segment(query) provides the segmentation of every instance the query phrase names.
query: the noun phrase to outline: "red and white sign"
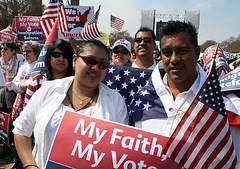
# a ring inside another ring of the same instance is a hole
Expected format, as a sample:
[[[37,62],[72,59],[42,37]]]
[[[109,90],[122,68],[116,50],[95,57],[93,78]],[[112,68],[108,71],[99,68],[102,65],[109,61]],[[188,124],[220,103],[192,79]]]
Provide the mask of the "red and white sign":
[[[110,168],[139,168],[143,169],[172,168],[182,168],[173,161],[162,154],[164,148],[168,139],[168,137],[163,136],[144,131],[136,128],[87,116],[72,112],[67,111],[64,116],[57,132],[54,143],[52,147],[46,167],[51,169],[60,167],[65,168],[82,168],[86,169],[91,168],[105,169]]]

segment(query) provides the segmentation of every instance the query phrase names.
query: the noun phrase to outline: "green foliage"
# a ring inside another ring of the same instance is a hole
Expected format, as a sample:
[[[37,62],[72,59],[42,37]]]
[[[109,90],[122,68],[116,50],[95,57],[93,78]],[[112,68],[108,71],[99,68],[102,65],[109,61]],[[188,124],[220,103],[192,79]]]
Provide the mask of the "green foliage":
[[[217,42],[213,40],[208,40],[205,42],[201,45],[200,44],[201,53],[205,53],[203,52],[209,47],[217,44]]]
[[[109,40],[111,41],[111,47],[114,43],[114,42],[120,39],[126,39],[131,43],[131,47],[133,48],[134,42],[134,38],[130,36],[129,32],[126,30],[122,31],[113,31],[113,39]]]

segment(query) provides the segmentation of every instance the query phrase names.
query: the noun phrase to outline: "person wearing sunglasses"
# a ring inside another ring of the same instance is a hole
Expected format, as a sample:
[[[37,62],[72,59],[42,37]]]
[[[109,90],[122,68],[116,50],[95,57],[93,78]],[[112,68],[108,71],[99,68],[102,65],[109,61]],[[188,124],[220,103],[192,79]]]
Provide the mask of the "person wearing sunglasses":
[[[24,58],[26,61],[26,63],[25,63],[20,67],[16,77],[14,79],[12,83],[13,90],[17,93],[24,93],[26,90],[30,82],[32,77],[31,76],[32,71],[36,63],[41,50],[40,44],[36,41],[25,41],[22,47],[23,47],[23,54]]]
[[[32,80],[27,88],[24,103],[24,107],[25,107],[32,96],[41,86],[43,82],[47,80],[51,80],[60,79],[66,77],[71,76],[74,74],[73,69],[73,65],[72,65],[74,50],[70,44],[64,40],[60,39],[56,39],[58,40],[53,41],[48,48],[45,57],[45,68],[38,73],[40,74],[32,78]]]
[[[11,116],[11,111],[16,97],[16,93],[12,90],[12,86],[7,84],[11,84],[14,78],[17,74],[18,70],[20,66],[20,61],[17,59],[16,54],[16,45],[14,42],[7,40],[8,41],[3,41],[1,44],[1,50],[0,67],[1,67],[4,78],[5,83],[4,87],[0,89],[0,111],[3,112],[7,113]],[[3,143],[3,149],[0,153],[0,159],[4,158],[5,157],[10,153],[12,152],[12,148],[10,143],[10,147]],[[13,127],[10,123],[9,128],[9,142],[12,143],[13,139],[13,134],[11,131]],[[0,141],[1,145],[3,141]]]
[[[73,55],[73,67],[75,71],[74,76],[64,78],[51,81],[45,81],[40,89],[34,94],[21,114],[14,123],[15,144],[17,152],[24,166],[34,165],[37,168],[44,168],[53,140],[55,134],[63,116],[66,110],[70,111],[121,123],[128,124],[128,115],[126,106],[124,100],[118,92],[109,88],[104,84],[101,83],[106,74],[109,63],[109,52],[106,46],[100,40],[89,40],[81,43],[78,48],[76,54]],[[35,144],[32,154],[32,149],[31,136],[34,130]]]
[[[128,41],[124,39],[119,39],[121,40],[116,41],[113,46],[112,49],[112,64],[115,65],[126,66],[130,66],[129,59],[130,61],[131,54],[130,56],[131,50],[131,43]]]
[[[155,68],[156,64],[155,60],[153,58],[153,52],[155,48],[156,44],[155,43],[155,36],[154,32],[150,29],[145,27],[142,27],[136,32],[135,37],[134,49],[136,54],[136,60],[133,62],[132,67],[138,68],[149,69],[153,70]]]

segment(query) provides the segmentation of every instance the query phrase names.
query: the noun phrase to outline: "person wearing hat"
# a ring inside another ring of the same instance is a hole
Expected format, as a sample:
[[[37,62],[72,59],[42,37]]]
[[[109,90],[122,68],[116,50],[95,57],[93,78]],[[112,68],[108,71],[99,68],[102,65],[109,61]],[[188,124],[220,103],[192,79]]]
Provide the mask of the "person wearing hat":
[[[130,66],[129,59],[130,61],[131,53],[130,55],[131,51],[131,43],[125,39],[120,39],[115,42],[113,47],[112,48],[112,65],[129,66]]]

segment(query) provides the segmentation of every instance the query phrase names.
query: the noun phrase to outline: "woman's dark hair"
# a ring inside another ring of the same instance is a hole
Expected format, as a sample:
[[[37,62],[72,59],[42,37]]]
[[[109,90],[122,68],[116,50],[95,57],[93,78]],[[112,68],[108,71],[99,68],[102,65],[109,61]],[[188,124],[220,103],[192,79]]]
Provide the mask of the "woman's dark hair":
[[[16,50],[17,49],[17,45],[12,41],[8,40],[4,41],[0,44],[2,45],[6,44],[7,47],[11,49],[11,51]]]
[[[100,48],[102,48],[106,53],[108,57],[109,55],[109,51],[107,47],[99,40],[94,40],[96,39],[85,41],[78,45],[80,46],[78,48],[76,54],[79,58],[80,54],[81,53],[82,53],[88,49],[86,48],[92,48],[90,47],[96,46]]]
[[[69,43],[64,40],[60,39],[58,39],[52,42],[47,50],[45,57],[45,69],[44,69],[41,71],[41,75],[46,74],[48,80],[54,80],[53,74],[52,72],[52,68],[50,62],[51,55],[54,50],[55,49],[57,48],[62,51],[65,56],[67,56],[68,64],[69,64],[67,70],[65,77],[66,77],[74,75],[72,64],[73,60],[73,56],[74,52],[73,49]]]

